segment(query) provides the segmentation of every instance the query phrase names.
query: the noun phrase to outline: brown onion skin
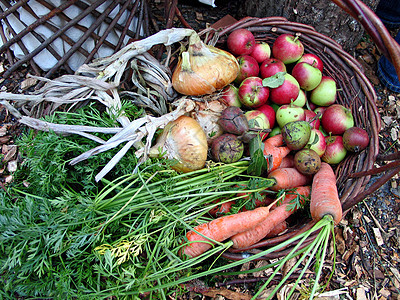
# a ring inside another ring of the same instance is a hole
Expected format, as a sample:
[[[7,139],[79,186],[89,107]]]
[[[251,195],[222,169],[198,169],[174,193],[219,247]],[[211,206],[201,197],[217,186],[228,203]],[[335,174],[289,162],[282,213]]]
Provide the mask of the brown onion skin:
[[[203,168],[206,164],[208,147],[206,134],[197,121],[190,117],[186,116],[181,116],[174,121],[168,123],[165,127],[161,135],[158,139],[156,145],[151,148],[150,152],[150,156],[165,154],[165,158],[178,161],[177,163],[172,165],[171,168],[179,172],[185,173]]]
[[[210,94],[226,86],[235,80],[239,71],[239,66],[235,57],[228,52],[212,46],[206,45],[198,38],[195,42],[191,43],[187,52],[182,53],[172,77],[172,85],[176,91],[184,95],[198,96]]]

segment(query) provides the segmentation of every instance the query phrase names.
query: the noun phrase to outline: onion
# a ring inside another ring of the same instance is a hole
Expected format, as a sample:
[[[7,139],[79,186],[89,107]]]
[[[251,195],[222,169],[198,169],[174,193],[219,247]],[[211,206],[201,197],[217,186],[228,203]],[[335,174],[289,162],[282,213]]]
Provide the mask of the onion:
[[[200,125],[204,131],[206,135],[208,144],[210,146],[213,140],[224,133],[223,128],[217,123],[220,117],[222,112],[227,106],[219,100],[211,100],[213,101],[196,102],[196,106],[194,110],[189,115],[197,121],[198,121]]]
[[[154,157],[161,155],[165,158],[171,160],[175,160],[178,162],[171,167],[176,171],[185,173],[203,168],[207,159],[207,154],[208,148],[206,134],[197,121],[190,117],[184,115],[168,123],[164,128],[162,133],[157,140],[156,144],[149,150],[149,156]]]
[[[180,93],[185,95],[198,96],[210,94],[226,86],[235,80],[239,71],[239,65],[235,57],[230,53],[212,46],[203,43],[197,33],[193,33],[190,37],[188,51],[182,53],[172,77],[172,84],[175,90]]]

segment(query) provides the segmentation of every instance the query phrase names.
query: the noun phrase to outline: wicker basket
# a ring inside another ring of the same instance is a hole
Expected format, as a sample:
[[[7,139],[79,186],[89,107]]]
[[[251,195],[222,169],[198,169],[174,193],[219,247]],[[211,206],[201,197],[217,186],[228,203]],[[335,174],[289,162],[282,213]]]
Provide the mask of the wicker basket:
[[[147,1],[139,0],[119,0],[115,1],[105,0],[72,0],[68,1],[50,0],[34,0],[32,1],[18,1],[11,5],[9,1],[0,1],[0,10],[0,54],[6,53],[9,66],[3,75],[5,79],[18,69],[25,63],[29,63],[35,73],[50,78],[58,72],[72,74],[81,64],[89,62],[94,58],[107,56],[113,54],[132,39],[139,39],[149,36],[151,28],[156,32],[159,28],[150,22],[150,9]]]
[[[267,41],[270,45],[279,34],[288,33],[298,36],[305,48],[305,53],[314,53],[324,61],[324,75],[333,77],[336,81],[339,88],[337,102],[352,110],[356,126],[366,129],[371,137],[369,147],[360,153],[356,154],[348,154],[345,160],[335,167],[338,188],[343,208],[346,211],[364,198],[359,199],[358,195],[365,190],[370,177],[366,176],[357,178],[350,178],[349,174],[367,171],[373,167],[379,152],[378,135],[380,128],[380,117],[375,103],[377,98],[373,87],[363,72],[361,65],[336,42],[328,37],[316,32],[314,28],[304,24],[291,22],[282,17],[252,18],[248,17],[218,31],[212,28],[205,29],[201,33],[209,43],[214,44],[218,47],[225,48],[227,36],[236,29],[243,28],[250,30],[258,41]],[[241,252],[251,249],[274,245],[287,239],[313,225],[313,221],[309,220],[304,223],[296,225],[284,235],[259,242],[250,248],[234,250],[231,252]],[[262,259],[284,256],[290,248],[283,251],[273,253]],[[241,255],[236,255],[232,254],[224,254],[226,258],[241,259]]]

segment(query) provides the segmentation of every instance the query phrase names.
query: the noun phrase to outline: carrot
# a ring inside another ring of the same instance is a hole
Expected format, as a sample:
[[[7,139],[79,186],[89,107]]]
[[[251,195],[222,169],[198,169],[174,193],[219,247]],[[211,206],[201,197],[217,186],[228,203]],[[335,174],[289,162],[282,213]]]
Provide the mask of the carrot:
[[[274,191],[278,191],[282,189],[289,189],[311,184],[312,180],[312,176],[303,174],[299,172],[296,168],[278,168],[268,174],[268,178],[276,180],[276,182],[270,189]]]
[[[225,202],[213,208],[208,212],[211,216],[216,217],[229,213],[233,204],[235,204],[235,202],[234,200],[230,200],[232,201]],[[216,200],[215,203],[219,203],[220,201],[221,200]]]
[[[294,163],[294,156],[289,154],[290,155],[288,155],[282,159],[282,161],[278,168],[291,168],[295,166]]]
[[[333,218],[335,224],[338,224],[342,218],[342,208],[338,193],[336,182],[336,177],[332,168],[328,163],[322,162],[320,170],[314,175],[312,185],[311,199],[310,204],[310,211],[312,216],[314,220],[318,221],[322,219],[325,215],[331,215]]]
[[[243,231],[249,230],[257,225],[268,216],[270,207],[276,203],[272,203],[269,207],[260,207],[253,210],[230,215],[223,216],[206,223],[201,224],[195,227],[194,230],[189,231],[186,235],[189,244],[184,246],[180,254],[185,254],[190,257],[196,257],[213,247],[214,242],[212,240],[219,242],[221,242]]]
[[[250,230],[244,231],[235,235],[230,238],[233,243],[233,248],[239,249],[248,247],[258,242],[268,235],[271,230],[284,221],[297,210],[297,208],[289,209],[289,206],[294,199],[299,195],[307,198],[310,194],[310,186],[303,186],[295,189],[295,192],[289,193],[286,196],[282,204],[271,211],[265,219],[256,226]]]
[[[288,225],[287,221],[286,220],[279,223],[274,227],[270,230],[270,231],[265,237],[265,238],[269,238],[274,237],[278,235],[287,229]]]
[[[278,134],[274,136],[268,138],[265,142],[274,147],[277,147],[284,146],[285,143],[283,138],[282,134]]]
[[[255,208],[268,205],[274,201],[274,199],[267,197],[269,193],[265,190],[258,193],[263,198],[256,198],[252,192],[239,192],[235,195],[241,198],[243,205],[246,200],[253,204],[251,210]],[[209,212],[209,214],[214,217],[218,217],[226,214],[232,212],[232,206],[235,205],[237,200],[230,200],[232,201],[225,202],[213,208]],[[244,206],[239,209],[239,212],[250,210]],[[220,203],[220,199],[213,202],[216,203]],[[250,196],[254,199],[248,200]],[[242,186],[242,188],[246,189],[246,186]],[[239,184],[235,186],[240,188]]]
[[[284,146],[284,141],[282,135],[283,134],[279,134],[274,136],[267,139],[264,143],[264,148],[263,152],[266,157],[267,157],[268,167],[267,172],[270,172],[278,168],[279,166],[282,162],[283,158],[287,156],[290,152],[291,151],[288,147]]]

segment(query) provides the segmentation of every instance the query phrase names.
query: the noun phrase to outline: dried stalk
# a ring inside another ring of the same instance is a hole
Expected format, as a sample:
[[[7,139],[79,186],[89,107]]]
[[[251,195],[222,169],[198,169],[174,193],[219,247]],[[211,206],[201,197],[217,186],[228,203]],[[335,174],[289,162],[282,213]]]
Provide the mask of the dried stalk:
[[[34,77],[46,83],[44,86],[34,93],[26,95],[7,93],[0,93],[0,103],[5,105],[15,116],[19,117],[21,123],[36,129],[48,131],[52,130],[61,134],[80,134],[101,144],[71,160],[72,165],[87,159],[92,156],[108,150],[125,143],[121,150],[111,159],[95,178],[98,181],[106,175],[118,162],[133,145],[137,149],[136,154],[143,162],[146,158],[156,131],[185,113],[191,112],[195,107],[194,101],[185,98],[181,98],[173,103],[177,109],[167,114],[167,103],[174,101],[176,94],[171,86],[171,71],[146,52],[159,43],[168,46],[180,41],[196,32],[189,29],[174,28],[161,31],[156,34],[145,39],[134,42],[123,48],[112,56],[96,60],[93,63],[81,66],[75,75],[65,75],[53,80],[40,77]],[[148,115],[132,121],[122,112],[117,117],[117,121],[123,126],[114,128],[95,128],[88,126],[72,126],[53,124],[24,116],[15,108],[29,105],[32,109],[45,102],[52,103],[55,108],[61,105],[68,104],[72,106],[87,100],[95,100],[105,105],[110,114],[115,115],[122,109],[120,96],[131,97],[134,102],[151,109],[162,116],[156,117]],[[132,71],[132,81],[138,92],[120,92],[120,86],[121,78],[126,71]],[[89,132],[100,132],[114,134],[109,140],[105,141],[94,136]],[[15,102],[14,106],[10,105],[10,100]]]

